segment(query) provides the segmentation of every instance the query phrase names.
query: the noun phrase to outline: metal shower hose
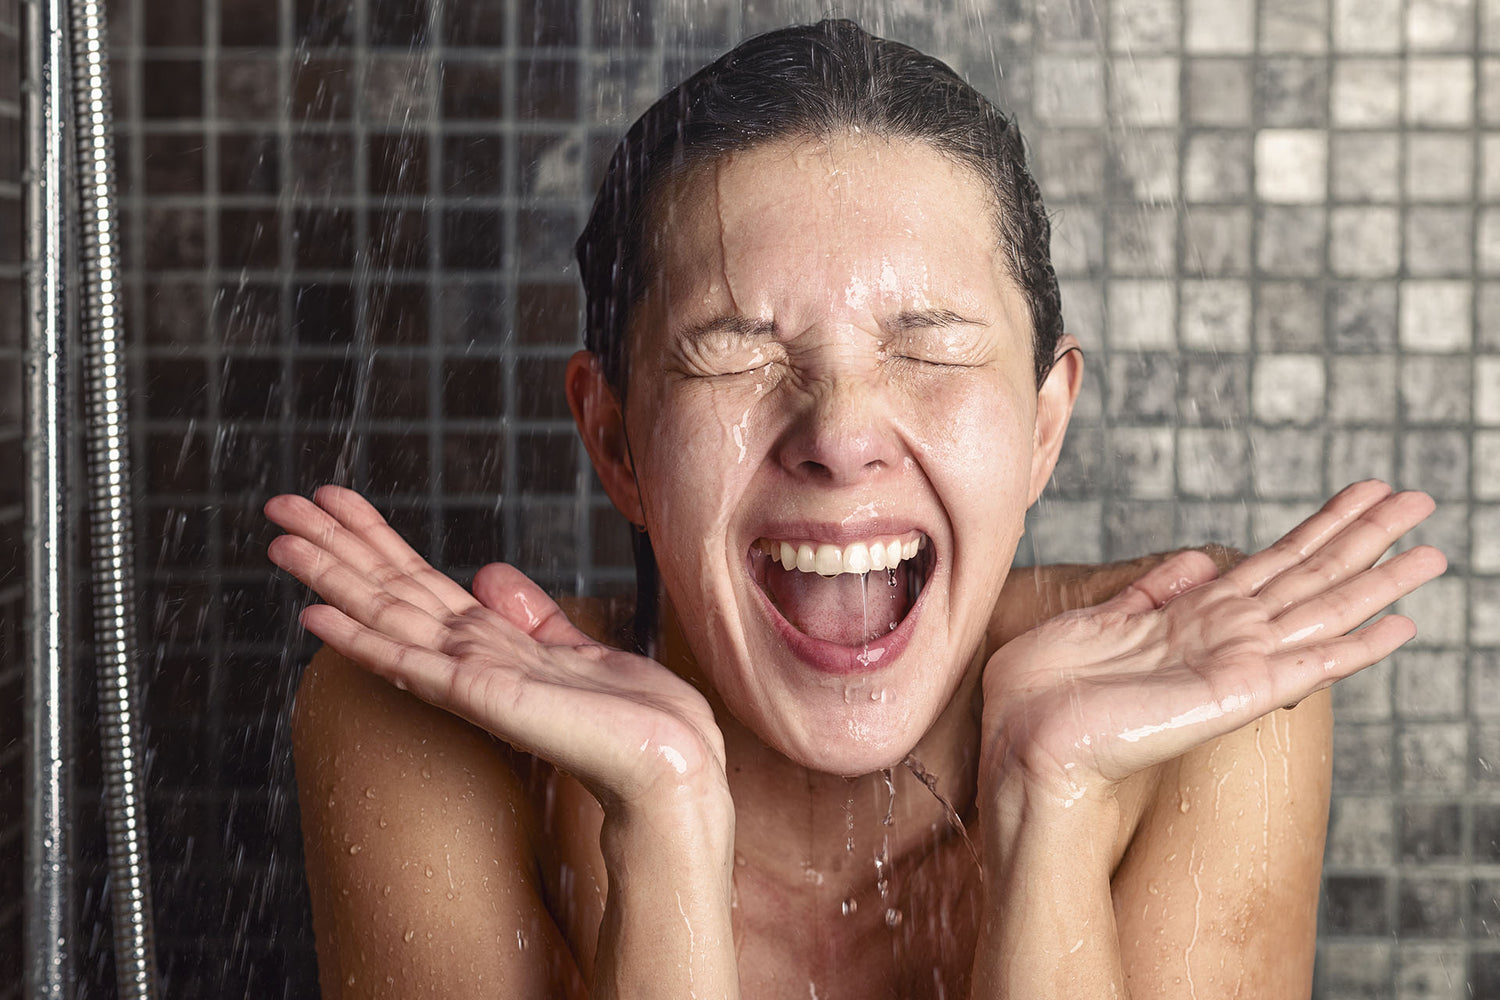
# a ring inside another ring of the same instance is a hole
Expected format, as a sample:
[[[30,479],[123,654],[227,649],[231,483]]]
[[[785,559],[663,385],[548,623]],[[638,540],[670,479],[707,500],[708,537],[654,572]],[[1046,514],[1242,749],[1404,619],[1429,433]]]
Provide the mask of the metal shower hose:
[[[136,650],[130,474],[110,97],[105,13],[100,0],[71,0],[67,18],[71,30],[76,183],[81,206],[79,303],[85,339],[84,387],[93,597],[116,977],[120,998],[151,998],[156,993],[149,870],[140,779],[140,717],[134,689]],[[33,199],[34,266],[47,272],[33,278],[33,328],[40,327],[32,370],[33,401],[43,406],[33,417],[33,501],[49,505],[30,514],[44,529],[32,549],[34,572],[66,576],[65,460],[68,431],[63,378],[66,372],[66,337],[57,335],[66,302],[62,162],[62,84],[68,73],[59,0],[37,0],[31,21],[39,85],[30,105],[33,115],[32,184],[41,194]],[[32,833],[33,890],[40,900],[27,915],[44,926],[29,929],[33,995],[62,997],[72,977],[68,946],[74,932],[57,914],[68,915],[67,803],[43,799],[51,791],[65,798],[68,783],[58,775],[68,748],[62,740],[49,747],[33,746]],[[46,728],[65,732],[71,701],[44,707],[39,698],[67,693],[65,627],[66,587],[51,579],[44,588],[57,602],[36,616],[32,652],[50,662],[33,664],[33,713],[46,722],[32,724],[33,739]]]

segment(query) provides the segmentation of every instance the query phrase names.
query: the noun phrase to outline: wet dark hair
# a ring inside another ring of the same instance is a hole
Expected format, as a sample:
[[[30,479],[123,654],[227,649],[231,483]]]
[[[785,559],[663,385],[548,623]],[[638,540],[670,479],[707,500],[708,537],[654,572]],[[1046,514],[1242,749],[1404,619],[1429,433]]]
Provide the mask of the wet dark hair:
[[[585,346],[597,356],[605,377],[623,403],[628,375],[630,319],[651,281],[655,265],[648,238],[656,203],[669,183],[694,167],[730,153],[798,137],[822,139],[857,130],[879,138],[918,141],[974,171],[987,184],[995,201],[997,237],[1030,309],[1037,386],[1049,372],[1063,328],[1057,282],[1050,260],[1050,225],[1037,186],[1026,168],[1024,144],[1015,123],[942,62],[903,44],[873,37],[852,21],[840,19],[782,29],[748,39],[665,94],[634,123],[612,155],[589,219],[575,246],[586,298]],[[633,643],[648,650],[657,625],[658,575],[648,536],[636,533],[637,609]]]

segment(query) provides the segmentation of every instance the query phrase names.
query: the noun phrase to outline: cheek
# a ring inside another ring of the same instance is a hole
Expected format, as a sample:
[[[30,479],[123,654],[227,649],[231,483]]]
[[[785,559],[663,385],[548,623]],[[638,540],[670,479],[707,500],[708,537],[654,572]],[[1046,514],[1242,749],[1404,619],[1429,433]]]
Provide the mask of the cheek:
[[[992,384],[954,385],[923,395],[922,412],[926,414],[921,435],[924,451],[920,458],[957,530],[973,524],[1011,523],[1024,517],[1028,497],[1035,428],[1035,402],[1024,393]]]

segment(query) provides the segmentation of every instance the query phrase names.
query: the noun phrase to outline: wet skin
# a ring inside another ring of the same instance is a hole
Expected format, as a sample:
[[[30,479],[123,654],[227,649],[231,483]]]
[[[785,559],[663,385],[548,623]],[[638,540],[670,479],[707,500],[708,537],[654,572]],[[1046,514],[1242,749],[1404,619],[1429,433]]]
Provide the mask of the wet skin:
[[[1062,616],[1002,646],[996,608],[1025,513],[1050,472],[1079,380],[1073,354],[1036,390],[1024,303],[996,253],[990,203],[979,180],[925,147],[845,138],[768,146],[691,172],[667,201],[658,282],[634,319],[631,390],[623,412],[586,355],[569,367],[568,394],[601,480],[623,514],[651,529],[667,592],[661,665],[599,646],[513,569],[489,567],[470,594],[429,569],[346,490],[272,501],[267,514],[288,530],[271,556],[331,602],[307,611],[304,623],[347,659],[313,670],[299,705],[298,762],[321,952],[373,951],[387,929],[338,894],[357,878],[339,843],[361,837],[360,872],[449,849],[445,826],[373,827],[328,788],[368,779],[395,792],[408,780],[372,760],[350,764],[347,715],[384,700],[349,674],[353,662],[568,772],[523,790],[512,768],[421,708],[370,708],[399,744],[450,747],[480,819],[507,802],[520,825],[461,852],[473,870],[457,905],[477,908],[469,925],[441,932],[471,954],[524,923],[549,946],[487,956],[489,976],[546,979],[563,943],[599,995],[808,995],[865,995],[887,975],[992,996],[1179,995],[1185,971],[1199,997],[1296,994],[1308,976],[1327,777],[1326,685],[1379,659],[1412,634],[1410,622],[1391,616],[1347,639],[1347,631],[1442,569],[1441,555],[1421,546],[1371,569],[1383,551],[1432,509],[1427,498],[1365,483],[1344,492],[1291,537],[1219,577],[1207,557],[1190,553],[1163,562],[1104,606]],[[837,541],[882,530],[924,532],[934,556],[904,644],[870,670],[840,675],[787,639],[756,580],[752,551],[759,537]],[[897,824],[885,829],[879,769],[915,749],[974,823],[988,874],[980,888],[931,797],[899,796]],[[846,808],[865,856],[886,838],[897,871],[932,873],[901,889],[913,914],[895,946],[877,905],[830,926],[833,905],[873,879],[848,859]],[[574,875],[537,851],[542,830]],[[1215,808],[1179,813],[1179,800],[1205,795]],[[1303,709],[1255,720],[1313,694]]]

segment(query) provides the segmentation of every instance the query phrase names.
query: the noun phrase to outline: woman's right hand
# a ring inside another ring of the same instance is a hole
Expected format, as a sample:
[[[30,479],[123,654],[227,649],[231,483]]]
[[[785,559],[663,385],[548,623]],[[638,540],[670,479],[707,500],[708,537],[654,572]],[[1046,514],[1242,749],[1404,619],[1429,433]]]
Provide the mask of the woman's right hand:
[[[723,740],[708,703],[696,689],[657,662],[600,644],[578,630],[544,592],[515,568],[495,563],[477,573],[472,594],[423,561],[359,493],[325,485],[310,499],[295,495],[274,496],[264,507],[268,518],[287,532],[269,545],[270,559],[311,588],[328,603],[305,608],[301,624],[339,653],[405,690],[574,775],[610,811],[654,813],[656,807],[679,808],[701,794],[718,804],[728,802]]]

